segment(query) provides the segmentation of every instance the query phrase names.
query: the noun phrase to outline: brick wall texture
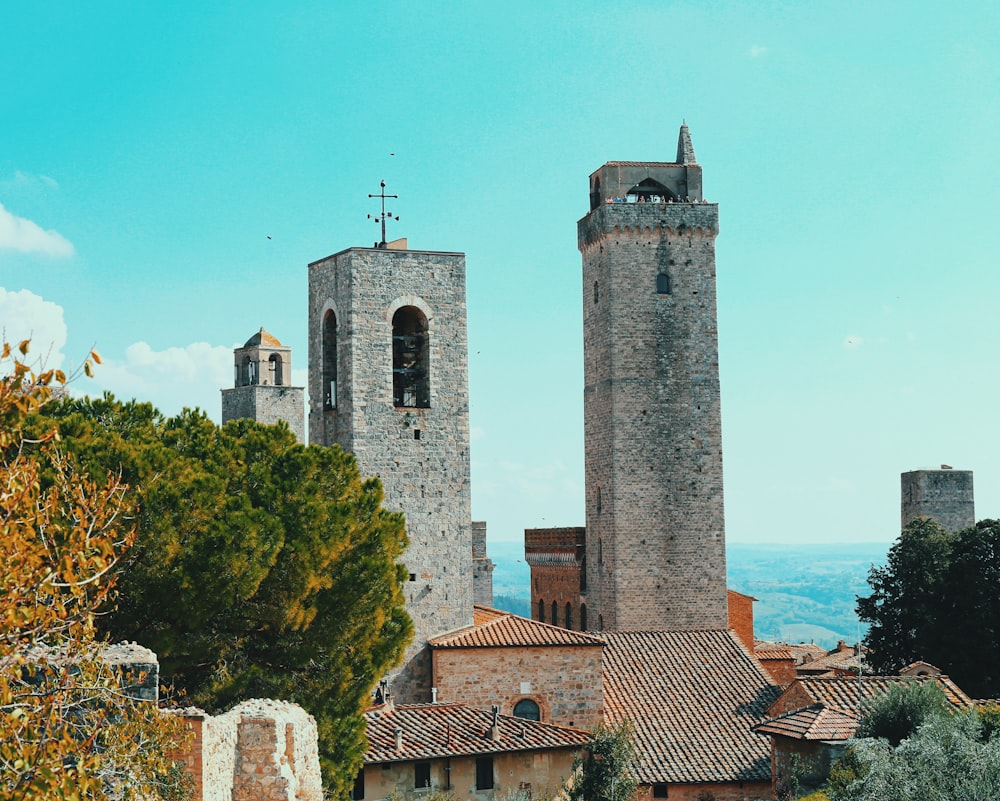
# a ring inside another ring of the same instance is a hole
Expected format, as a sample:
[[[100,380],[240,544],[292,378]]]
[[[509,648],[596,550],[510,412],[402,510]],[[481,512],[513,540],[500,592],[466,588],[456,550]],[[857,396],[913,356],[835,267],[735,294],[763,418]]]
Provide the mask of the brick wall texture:
[[[415,636],[402,671],[392,680],[395,699],[401,702],[429,702],[429,662],[418,657],[430,636],[472,624],[473,593],[465,276],[464,254],[351,248],[309,265],[309,350],[310,440],[321,445],[339,445],[354,454],[363,475],[379,476],[385,490],[385,507],[405,513],[410,544],[404,560],[412,579],[405,589],[408,610],[414,622]],[[427,318],[429,334],[430,408],[396,408],[393,402],[392,321],[395,311],[405,306],[416,306]],[[337,316],[337,406],[329,411],[323,406],[323,321],[329,310]]]
[[[718,206],[704,203],[617,203],[599,205],[578,223],[578,233],[583,262],[585,379],[585,424],[588,614],[607,629],[726,629],[727,621],[721,423],[716,311],[715,238],[718,232]],[[658,274],[668,276],[669,292],[658,292]]]
[[[603,686],[600,678],[603,671],[602,645],[588,646],[551,646],[539,647],[435,649],[433,655],[433,680],[438,692],[438,702],[459,702],[484,709],[498,704],[502,714],[511,715],[515,704],[523,698],[529,698],[539,704],[542,722],[588,729],[600,721],[603,715]]]

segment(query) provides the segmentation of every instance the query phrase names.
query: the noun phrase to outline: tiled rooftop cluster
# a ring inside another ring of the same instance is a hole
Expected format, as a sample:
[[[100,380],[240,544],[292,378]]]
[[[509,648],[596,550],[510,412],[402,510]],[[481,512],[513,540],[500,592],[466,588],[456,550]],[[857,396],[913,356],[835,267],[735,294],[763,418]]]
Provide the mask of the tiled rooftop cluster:
[[[600,637],[531,620],[509,613],[476,605],[474,613],[474,625],[430,640],[431,648],[516,647],[557,645],[575,645],[590,646],[603,644]]]
[[[729,631],[684,631],[606,632],[604,688],[607,718],[613,723],[629,720],[634,727],[640,781],[645,784],[747,781],[770,781],[770,766],[767,740],[751,732],[751,727],[764,720],[766,711],[779,691],[738,640]]]
[[[558,748],[579,748],[587,742],[589,734],[585,731],[493,713],[488,710],[471,708],[462,704],[418,704],[414,705],[382,705],[370,708],[366,713],[369,748],[365,755],[365,763],[380,763]]]

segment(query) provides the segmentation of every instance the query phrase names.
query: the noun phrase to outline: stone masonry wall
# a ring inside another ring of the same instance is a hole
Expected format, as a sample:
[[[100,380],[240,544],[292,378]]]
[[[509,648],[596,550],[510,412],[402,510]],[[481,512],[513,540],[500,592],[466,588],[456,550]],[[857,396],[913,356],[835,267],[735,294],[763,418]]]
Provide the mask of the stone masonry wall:
[[[601,204],[578,223],[583,264],[585,380],[585,423],[588,607],[605,629],[727,629],[721,422],[718,362],[714,239],[718,231],[718,206],[702,203]],[[667,274],[670,292],[657,292],[657,275]]]
[[[275,424],[280,421],[285,421],[300,443],[305,443],[304,398],[304,387],[252,385],[222,390],[222,420],[224,424],[230,420],[250,418],[264,424]]]
[[[419,656],[427,640],[434,635],[472,624],[473,590],[468,409],[468,381],[464,255],[455,253],[353,248],[309,265],[309,354],[310,438],[315,444],[338,445],[354,454],[363,475],[379,476],[385,490],[385,507],[404,512],[410,544],[404,558],[411,579],[404,591],[416,634],[399,675],[392,680],[396,701],[429,702],[429,674]],[[429,333],[430,408],[398,408],[393,405],[392,354],[392,317],[403,306],[417,306],[427,318]],[[337,315],[337,408],[325,411],[322,402],[322,323],[328,309]]]
[[[255,699],[240,704],[225,714],[214,717],[195,709],[178,711],[191,723],[195,736],[194,743],[183,761],[195,780],[195,801],[321,801],[323,795],[319,763],[316,726],[314,719],[298,706],[287,702]]]
[[[603,686],[601,680],[603,665],[602,646],[590,646],[559,646],[508,648],[443,648],[433,650],[433,679],[439,703],[458,702],[485,709],[498,704],[502,714],[511,715],[515,704],[523,698],[530,698],[540,705],[542,722],[588,729],[601,720],[603,712]]]
[[[913,520],[930,518],[936,520],[948,531],[958,531],[975,525],[973,471],[945,468],[938,470],[919,470],[901,473],[901,523],[903,528]]]

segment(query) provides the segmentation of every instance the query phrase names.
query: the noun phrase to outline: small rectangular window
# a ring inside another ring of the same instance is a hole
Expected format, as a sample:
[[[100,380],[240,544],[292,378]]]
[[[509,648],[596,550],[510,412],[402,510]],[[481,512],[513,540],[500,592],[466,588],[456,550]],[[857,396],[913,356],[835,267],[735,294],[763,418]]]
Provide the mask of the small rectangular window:
[[[488,790],[494,788],[493,757],[478,757],[476,760],[476,786],[477,790]]]
[[[430,787],[430,762],[417,762],[414,766],[414,787],[418,789]]]
[[[668,788],[667,784],[653,784],[653,798],[662,799],[668,798]]]
[[[416,440],[420,440],[421,438],[421,430],[419,429],[414,429],[414,439]]]

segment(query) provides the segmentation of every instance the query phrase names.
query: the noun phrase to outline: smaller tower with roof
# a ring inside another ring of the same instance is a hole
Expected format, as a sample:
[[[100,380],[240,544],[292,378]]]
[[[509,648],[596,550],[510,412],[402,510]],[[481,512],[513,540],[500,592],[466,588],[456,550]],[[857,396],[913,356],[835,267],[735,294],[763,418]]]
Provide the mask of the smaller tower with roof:
[[[284,420],[300,443],[305,442],[304,409],[304,387],[291,387],[291,350],[262,327],[242,347],[234,349],[235,387],[222,390],[222,424],[231,420],[249,418],[265,424],[272,424]]]

